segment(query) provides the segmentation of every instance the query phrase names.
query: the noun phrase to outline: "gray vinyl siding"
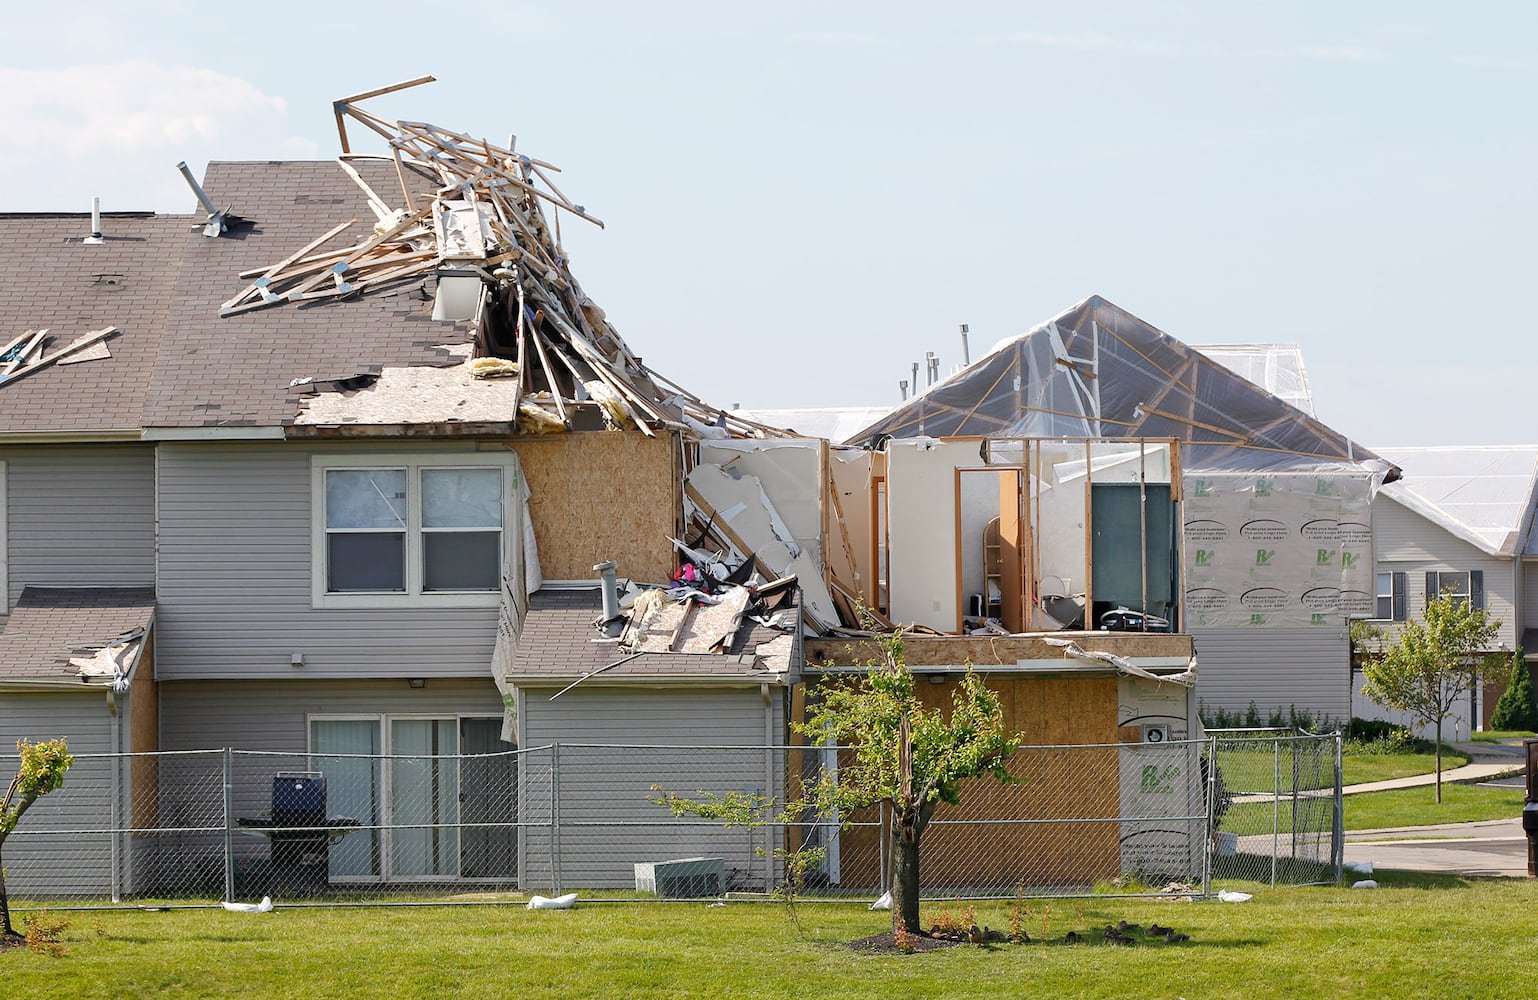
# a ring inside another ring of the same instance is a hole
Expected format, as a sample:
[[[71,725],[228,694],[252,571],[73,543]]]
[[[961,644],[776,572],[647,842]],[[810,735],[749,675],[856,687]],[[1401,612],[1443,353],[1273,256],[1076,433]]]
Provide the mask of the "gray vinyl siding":
[[[35,742],[64,736],[76,760],[59,789],[37,800],[6,842],[3,859],[13,904],[31,897],[68,896],[108,897],[112,889],[112,788],[117,763],[112,757],[111,721],[103,690],[78,692],[0,692],[0,780],[9,780],[16,768],[15,742],[22,737]],[[126,880],[126,863],[120,855],[118,868]]]
[[[223,678],[313,678],[489,676],[496,618],[495,608],[319,610],[311,607],[311,455],[365,454],[369,451],[443,453],[449,448],[419,449],[395,442],[386,450],[349,442],[325,447],[294,444],[223,446],[162,443],[159,466],[161,532],[159,565],[157,678],[164,679]],[[290,666],[294,652],[302,654],[304,667]]]
[[[1529,614],[1522,615],[1516,588],[1514,559],[1493,556],[1381,494],[1373,504],[1373,528],[1376,572],[1406,572],[1407,616],[1417,619],[1423,614],[1427,599],[1425,575],[1427,571],[1482,571],[1484,584],[1484,606],[1491,616],[1502,621],[1495,642],[1511,648],[1517,643],[1520,616],[1528,621],[1538,621]]]
[[[155,579],[154,448],[140,445],[39,445],[0,448],[0,461],[4,462],[5,511],[8,522],[0,536],[7,546],[6,605],[0,612],[0,626],[25,586],[154,586]]]
[[[205,751],[228,747],[238,750],[231,759],[233,817],[257,818],[270,814],[272,779],[277,772],[311,770],[307,719],[312,715],[341,716],[417,715],[501,717],[501,699],[492,682],[436,678],[420,689],[409,688],[405,680],[328,681],[173,681],[160,684],[160,741],[165,751]],[[158,822],[162,827],[223,828],[222,781],[223,754],[205,753],[162,757]],[[167,851],[154,861],[154,870],[172,884],[205,884],[215,875],[222,880],[222,835],[204,834],[179,837],[174,853]],[[269,853],[264,839],[239,835],[234,841],[238,869],[263,861]]]
[[[1199,666],[1196,694],[1205,709],[1245,710],[1253,700],[1263,719],[1277,709],[1285,715],[1290,707],[1329,717],[1329,722],[1343,725],[1349,720],[1350,700],[1349,639],[1345,627],[1329,627],[1211,629],[1192,632]]]
[[[1522,567],[1522,619],[1519,624],[1522,629],[1538,627],[1538,561],[1524,560]],[[1538,649],[1525,651],[1538,656]]]
[[[528,750],[520,775],[521,858],[522,885],[533,890],[634,887],[634,863],[696,857],[722,858],[730,888],[762,891],[772,887],[773,874],[754,848],[769,846],[770,830],[723,829],[719,822],[673,819],[665,808],[652,804],[660,789],[692,797],[702,790],[722,794],[729,791],[767,793],[781,803],[784,792],[784,750],[766,748],[765,705],[757,689],[625,688],[575,689],[550,702],[554,689],[519,690],[521,744]],[[773,686],[770,690],[770,742],[778,749],[784,742],[784,690]],[[553,799],[559,814],[559,879],[553,877],[550,829]],[[678,749],[617,748],[623,744],[673,747]]]

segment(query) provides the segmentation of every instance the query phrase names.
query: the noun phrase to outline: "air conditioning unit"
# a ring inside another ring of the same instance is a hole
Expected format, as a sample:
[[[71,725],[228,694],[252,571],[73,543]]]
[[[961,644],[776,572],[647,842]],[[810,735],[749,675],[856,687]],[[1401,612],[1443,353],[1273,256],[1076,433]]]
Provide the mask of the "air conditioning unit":
[[[1153,744],[1169,743],[1171,737],[1169,726],[1165,724],[1150,724],[1143,726],[1143,742]]]
[[[722,895],[725,883],[724,861],[719,858],[698,857],[634,864],[636,891],[652,893],[662,898],[696,898]]]

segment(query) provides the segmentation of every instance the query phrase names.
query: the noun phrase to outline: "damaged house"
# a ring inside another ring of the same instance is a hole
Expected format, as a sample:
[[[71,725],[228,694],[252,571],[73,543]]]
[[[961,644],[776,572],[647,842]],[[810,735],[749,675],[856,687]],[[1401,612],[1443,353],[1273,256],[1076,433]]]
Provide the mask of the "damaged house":
[[[1189,875],[1200,859],[1203,785],[1192,757],[1158,793],[1190,829],[1105,821],[1139,813],[1154,745],[1198,735],[1197,702],[1269,701],[1269,684],[1301,707],[1337,650],[1343,696],[1345,616],[1362,593],[1354,546],[1386,464],[1098,298],[993,353],[839,447],[716,410],[644,365],[572,274],[559,229],[598,221],[558,189],[553,164],[426,122],[388,121],[357,106],[362,97],[336,102],[343,155],[335,162],[213,162],[197,185],[198,215],[0,215],[0,576],[6,597],[0,643],[0,738],[68,736],[75,752],[174,752],[126,765],[83,766],[28,822],[69,829],[73,789],[104,793],[122,830],[72,847],[70,888],[28,886],[26,856],[49,842],[13,842],[14,891],[145,892],[234,876],[222,858],[263,856],[280,773],[323,773],[326,813],[344,817],[318,886],[452,882],[543,887],[561,878],[596,887],[629,884],[633,862],[724,851],[721,831],[658,831],[653,785],[697,788],[703,747],[719,787],[781,796],[838,756],[836,748],[800,747],[792,730],[821,678],[861,669],[872,630],[914,623],[907,657],[930,699],[944,699],[969,664],[1006,692],[1011,722],[1044,744],[1097,744],[1098,755],[1065,779],[1018,785],[1008,809],[1033,821],[1090,816],[1096,835],[1023,853],[978,850],[964,821],[935,841],[988,867],[955,879],[1079,883],[1147,867]],[[823,832],[829,884],[879,886],[888,851]],[[205,830],[220,760],[195,751],[237,748],[230,806],[254,836],[140,835],[155,830]],[[400,760],[558,745],[561,758],[538,771],[497,755],[461,767]],[[739,885],[769,886],[774,862],[761,858],[736,873]],[[624,746],[673,746],[677,759],[641,766]],[[348,126],[383,141],[383,155],[352,154]],[[1201,641],[1203,688],[1196,689],[1191,634]],[[1324,680],[1317,708],[1342,716]]]

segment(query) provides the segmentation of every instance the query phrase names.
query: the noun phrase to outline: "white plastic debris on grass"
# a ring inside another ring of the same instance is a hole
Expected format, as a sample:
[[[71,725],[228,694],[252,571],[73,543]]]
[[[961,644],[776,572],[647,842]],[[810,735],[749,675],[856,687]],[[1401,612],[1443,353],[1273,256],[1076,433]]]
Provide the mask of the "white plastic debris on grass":
[[[1248,901],[1252,899],[1252,894],[1233,891],[1222,890],[1217,894],[1220,901],[1234,903],[1239,903]]]
[[[1354,882],[1351,887],[1353,889],[1377,889],[1379,886],[1377,881],[1372,879],[1366,879]]]
[[[881,910],[891,910],[892,906],[892,896],[890,890],[884,893],[868,907],[871,911]]]
[[[540,895],[536,895],[530,898],[526,908],[530,910],[541,909],[571,909],[577,900],[577,893],[570,893],[555,898],[551,898]]]
[[[255,913],[264,913],[271,912],[274,908],[270,897],[264,896],[258,904],[227,902],[221,903],[224,909],[230,912]]]

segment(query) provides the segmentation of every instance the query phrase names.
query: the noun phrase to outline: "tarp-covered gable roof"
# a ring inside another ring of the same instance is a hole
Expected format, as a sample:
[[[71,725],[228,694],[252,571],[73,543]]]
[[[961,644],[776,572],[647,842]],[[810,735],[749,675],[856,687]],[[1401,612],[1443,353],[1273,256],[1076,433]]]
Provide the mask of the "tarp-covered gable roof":
[[[1397,447],[1378,449],[1384,458],[1405,470],[1406,479],[1384,488],[1388,497],[1490,555],[1505,556],[1534,553],[1535,549],[1533,508],[1538,477],[1538,446],[1504,446]]]
[[[1183,461],[1188,469],[1230,470],[1307,469],[1379,461],[1376,455],[1220,364],[1099,296],[1094,295],[1027,333],[1001,342],[986,356],[905,404],[849,440],[862,444],[879,435],[949,437],[973,435],[995,437],[1175,438],[1184,442]]]

